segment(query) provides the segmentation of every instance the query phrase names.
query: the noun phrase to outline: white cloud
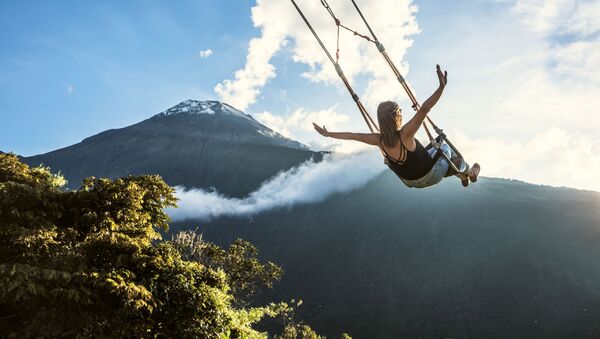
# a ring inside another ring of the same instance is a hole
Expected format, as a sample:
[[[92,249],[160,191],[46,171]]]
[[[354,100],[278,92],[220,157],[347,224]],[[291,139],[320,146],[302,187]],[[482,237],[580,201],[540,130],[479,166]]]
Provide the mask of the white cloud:
[[[468,154],[468,161],[482,163],[482,170],[481,175],[495,177],[516,178],[533,183],[572,187],[600,191],[600,184],[597,179],[598,171],[600,167],[600,139],[594,138],[582,133],[571,133],[559,128],[551,128],[536,135],[532,135],[525,141],[512,141],[494,136],[478,139],[472,139],[461,133],[455,133],[455,140],[464,154]]]
[[[600,30],[600,1],[594,0],[590,1],[572,0],[514,0],[512,10],[516,13],[523,19],[524,23],[530,27],[535,31],[546,35],[570,33],[585,35],[590,35]]]
[[[261,37],[251,39],[249,44],[245,67],[235,72],[235,80],[226,79],[215,87],[215,92],[220,96],[222,100],[231,104],[241,110],[245,110],[248,106],[256,101],[262,87],[275,76],[275,67],[269,63],[272,57],[285,43],[287,23],[286,18],[289,14],[290,4],[285,1],[258,0],[256,6],[252,8],[252,19],[255,26],[261,28]]]
[[[66,90],[66,93],[69,95],[73,93],[74,93],[75,89],[76,88],[72,85],[69,85]]]
[[[515,0],[512,9],[521,19],[524,24],[532,28],[535,32],[540,33],[550,47],[548,51],[548,59],[554,66],[554,70],[566,77],[574,77],[578,79],[600,83],[600,1],[596,0],[590,1],[564,0]]]
[[[302,108],[298,109],[287,115],[277,115],[267,111],[256,114],[257,120],[281,134],[289,138],[297,140],[307,145],[313,149],[334,151],[338,153],[355,153],[372,147],[353,141],[335,139],[323,137],[314,130],[313,122],[321,126],[325,126],[329,131],[352,131],[355,123],[356,116],[353,117],[337,112],[336,107],[332,107],[317,111],[308,111]]]
[[[235,73],[234,80],[225,80],[214,88],[216,93],[224,100],[243,110],[255,102],[263,86],[277,74],[275,68],[269,61],[289,40],[292,44],[293,61],[309,65],[310,70],[302,75],[313,81],[340,85],[338,77],[329,61],[290,2],[278,0],[258,0],[256,6],[252,8],[252,19],[255,26],[260,28],[261,36],[250,41],[245,67]],[[340,63],[351,82],[358,75],[364,75],[368,80],[366,92],[362,99],[369,105],[383,99],[397,98],[399,94],[396,82],[374,45],[343,31],[340,36],[341,56]],[[400,62],[411,43],[410,37],[419,31],[414,14],[417,8],[408,0],[382,0],[362,3],[361,10],[368,17],[373,28],[379,35],[387,37],[383,41],[388,52],[396,62],[402,73],[408,72],[408,65]],[[334,55],[336,27],[332,19],[319,1],[299,2],[302,10]],[[329,4],[344,24],[363,32],[368,31],[352,5],[345,1],[331,0]]]
[[[207,49],[199,52],[199,56],[202,58],[207,58],[214,54],[213,53],[212,49]]]
[[[578,1],[576,7],[576,11],[571,15],[567,14],[570,19],[567,28],[568,31],[585,35],[590,35],[600,31],[600,1]]]
[[[582,17],[582,2],[564,1],[511,1],[509,12],[495,11],[494,15],[481,18],[482,22],[463,26],[450,24],[445,27],[454,27],[443,37],[453,45],[452,49],[431,48],[431,54],[445,53],[444,58],[454,63],[449,71],[454,77],[438,107],[430,114],[443,127],[469,161],[482,163],[482,175],[514,178],[534,183],[600,190],[596,174],[600,168],[600,157],[596,155],[600,140],[600,74],[598,70],[600,63],[598,35],[586,35],[595,26],[594,22],[582,22],[579,28],[569,26],[573,16]],[[430,46],[437,46],[433,41],[419,41]],[[594,8],[597,2],[585,2]]]
[[[269,210],[304,203],[314,203],[322,201],[334,194],[351,191],[365,185],[377,175],[383,171],[384,167],[381,161],[377,161],[380,165],[373,165],[376,157],[380,157],[378,153],[368,152],[349,156],[343,156],[335,155],[329,156],[319,163],[309,162],[303,164],[298,167],[279,174],[265,183],[257,190],[244,199],[234,198],[228,198],[215,192],[209,192],[202,190],[186,190],[181,187],[177,187],[177,196],[180,200],[176,209],[171,208],[166,211],[173,220],[181,220],[190,218],[203,219],[209,219],[221,216],[250,216]]]
[[[563,14],[572,12],[575,5],[575,0],[516,0],[514,2],[513,11],[523,17],[526,24],[532,29],[537,32],[547,34],[559,26],[565,25],[568,20],[566,15]]]
[[[572,77],[583,80],[586,80],[600,84],[600,39],[588,41],[577,41],[564,46],[556,47],[554,54],[555,66],[555,70],[563,76],[568,77]]]
[[[318,124],[327,126],[334,129],[338,128],[351,119],[348,115],[337,113],[334,106],[320,111],[310,112],[302,108],[296,110],[291,114],[286,116],[276,115],[266,111],[256,115],[257,119],[285,136],[292,138],[299,138],[302,133],[307,132],[314,134],[313,122]]]
[[[290,138],[295,138],[293,134],[290,130],[290,128],[294,128],[287,123],[287,119],[278,115],[276,115],[266,111],[264,111],[255,115],[255,118],[260,122],[279,133],[284,136]]]

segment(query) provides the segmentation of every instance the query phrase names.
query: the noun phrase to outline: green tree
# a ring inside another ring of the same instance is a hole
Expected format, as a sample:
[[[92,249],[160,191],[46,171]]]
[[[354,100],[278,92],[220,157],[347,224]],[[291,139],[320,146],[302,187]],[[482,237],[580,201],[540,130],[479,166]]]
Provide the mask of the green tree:
[[[163,208],[175,205],[174,191],[157,176],[128,177],[114,180],[90,178],[85,180],[80,189],[71,191],[61,189],[65,182],[61,176],[52,174],[47,168],[31,168],[19,162],[15,155],[0,154],[0,329],[4,337],[136,337],[257,338],[266,336],[252,329],[251,325],[265,316],[273,316],[286,304],[249,308],[236,308],[233,291],[245,291],[270,282],[257,276],[247,275],[247,267],[265,267],[271,276],[281,273],[269,264],[263,265],[252,260],[252,248],[243,242],[241,248],[223,252],[211,247],[211,251],[218,253],[214,262],[191,260],[172,242],[161,242],[159,230],[168,228],[168,218]],[[243,258],[241,267],[237,267],[229,257]],[[229,277],[225,269],[237,272]]]
[[[284,270],[272,262],[262,263],[257,259],[258,251],[253,244],[241,239],[234,241],[227,250],[209,242],[203,241],[202,235],[192,231],[186,231],[175,234],[171,242],[180,252],[185,260],[198,262],[216,270],[220,269],[226,272],[229,285],[235,298],[235,306],[246,306],[251,302],[251,298],[260,288],[272,288],[274,282],[280,280]]]
[[[168,231],[168,218],[164,208],[177,205],[174,190],[158,176],[127,177],[113,180],[92,178],[85,179],[78,190],[64,190],[65,180],[44,167],[32,168],[20,162],[15,155],[0,153],[0,333],[7,338],[52,337],[104,337],[249,338],[266,338],[267,334],[255,330],[251,326],[266,317],[284,319],[283,333],[275,338],[297,339],[321,339],[308,325],[294,320],[295,310],[302,302],[270,304],[263,307],[248,307],[250,299],[260,288],[269,287],[282,276],[282,269],[271,262],[260,263],[256,247],[238,238],[227,250],[205,241],[196,232],[183,232],[174,236],[171,241],[161,241],[161,230]]]

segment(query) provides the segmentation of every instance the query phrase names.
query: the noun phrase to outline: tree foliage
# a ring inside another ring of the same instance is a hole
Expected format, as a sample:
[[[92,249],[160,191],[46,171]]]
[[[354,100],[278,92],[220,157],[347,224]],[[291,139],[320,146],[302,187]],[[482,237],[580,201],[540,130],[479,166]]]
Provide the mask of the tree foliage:
[[[180,252],[185,260],[195,261],[214,269],[220,269],[227,272],[228,283],[235,298],[236,305],[243,306],[248,305],[253,295],[261,288],[272,288],[273,282],[280,279],[283,273],[282,268],[271,262],[263,264],[257,259],[258,251],[254,245],[242,239],[238,239],[226,250],[212,243],[203,241],[201,234],[191,231],[184,231],[174,236],[171,242]]]
[[[263,307],[247,307],[245,301],[261,287],[270,287],[281,275],[282,269],[271,263],[258,262],[256,247],[240,239],[225,250],[191,233],[178,234],[170,241],[161,241],[161,230],[168,230],[168,217],[163,208],[176,205],[175,191],[158,176],[127,177],[114,180],[87,178],[79,189],[70,191],[62,188],[66,180],[42,167],[30,168],[12,154],[0,154],[0,329],[3,337],[164,337],[193,338],[261,338],[267,335],[253,329],[252,325],[265,316],[275,317],[291,310],[287,303],[273,304]]]

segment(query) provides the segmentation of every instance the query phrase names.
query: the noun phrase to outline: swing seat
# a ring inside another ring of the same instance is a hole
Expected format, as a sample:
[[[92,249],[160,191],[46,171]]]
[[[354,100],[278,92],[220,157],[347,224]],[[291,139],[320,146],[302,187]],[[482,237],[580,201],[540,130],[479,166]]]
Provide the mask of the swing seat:
[[[452,152],[452,157],[449,159],[452,161],[456,168],[461,168],[464,164],[466,167],[465,171],[469,170],[469,166],[461,156],[454,152]],[[452,167],[454,166],[449,166],[447,171],[444,177],[449,177],[455,175],[459,173]],[[443,143],[443,135],[439,135],[435,138],[435,142],[438,144]],[[434,146],[435,145],[430,142],[425,148],[426,151],[428,151],[434,147]]]

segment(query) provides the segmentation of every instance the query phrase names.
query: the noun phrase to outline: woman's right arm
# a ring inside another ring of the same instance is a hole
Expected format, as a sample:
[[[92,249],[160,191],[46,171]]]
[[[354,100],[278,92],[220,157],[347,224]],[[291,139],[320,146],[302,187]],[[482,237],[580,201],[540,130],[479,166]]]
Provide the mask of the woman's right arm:
[[[362,133],[340,132],[332,132],[328,131],[325,127],[321,127],[313,123],[315,130],[320,134],[326,137],[331,137],[336,139],[349,140],[353,140],[365,143],[371,145],[378,146],[379,142],[379,134],[375,133]]]
[[[436,73],[438,77],[439,82],[439,86],[436,90],[421,106],[413,118],[402,128],[403,132],[403,138],[409,139],[413,139],[416,133],[420,127],[429,112],[438,101],[442,94],[447,82],[447,72],[442,73],[439,65],[436,65]]]

